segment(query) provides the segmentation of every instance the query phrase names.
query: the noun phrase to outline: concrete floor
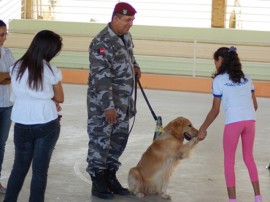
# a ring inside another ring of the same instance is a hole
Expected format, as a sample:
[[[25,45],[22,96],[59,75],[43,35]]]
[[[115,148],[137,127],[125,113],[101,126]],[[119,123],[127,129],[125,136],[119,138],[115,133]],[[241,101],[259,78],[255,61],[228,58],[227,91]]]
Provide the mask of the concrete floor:
[[[46,193],[46,202],[95,202],[104,201],[91,196],[91,182],[89,177],[85,170],[88,139],[86,128],[86,95],[87,85],[74,85],[64,84],[65,96],[65,103],[62,105],[63,109],[62,130],[51,161],[48,178],[48,183]],[[172,197],[171,201],[176,202],[227,202],[227,196],[223,171],[222,135],[224,118],[223,111],[209,129],[207,138],[198,144],[189,159],[183,160],[174,173],[170,181],[168,192]],[[189,118],[195,127],[199,127],[210,108],[212,103],[212,96],[208,94],[199,94],[195,93],[149,90],[145,90],[148,98],[156,114],[162,116],[164,125],[171,120],[179,116],[183,116]],[[127,175],[130,168],[136,165],[142,154],[151,143],[154,131],[155,123],[145,102],[139,90],[137,104],[138,112],[133,130],[130,137],[127,147],[121,158],[122,165],[118,173],[118,176],[123,185],[127,186]],[[258,168],[262,195],[265,202],[270,200],[270,176],[269,172],[266,168],[270,161],[270,137],[269,110],[270,102],[270,98],[258,98],[259,108],[257,112],[257,131],[255,143],[254,153]],[[241,152],[241,144],[238,145],[236,165],[237,189],[238,202],[253,202],[253,193],[246,168],[243,162]],[[11,169],[13,162],[14,153],[13,138],[13,129],[11,129],[9,138],[7,144],[1,182],[6,185]],[[166,201],[156,196],[152,196],[141,199],[138,199],[133,196],[122,197],[117,195],[113,201],[126,202],[135,202],[139,201],[148,202],[157,202]],[[19,197],[19,202],[28,202],[31,172],[29,172]],[[4,195],[0,195],[1,201]]]

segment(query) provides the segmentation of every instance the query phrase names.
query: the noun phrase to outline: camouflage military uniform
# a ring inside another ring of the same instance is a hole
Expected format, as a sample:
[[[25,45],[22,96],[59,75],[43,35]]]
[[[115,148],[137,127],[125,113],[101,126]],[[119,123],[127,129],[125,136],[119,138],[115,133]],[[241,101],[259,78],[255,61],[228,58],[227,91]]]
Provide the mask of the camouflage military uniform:
[[[87,172],[92,175],[97,171],[109,168],[117,171],[120,165],[119,158],[123,152],[126,146],[128,138],[129,123],[129,119],[135,115],[134,102],[132,95],[135,83],[134,66],[138,67],[133,54],[133,47],[134,47],[130,33],[124,34],[123,39],[116,35],[108,25],[94,38],[90,45],[89,50],[90,70],[87,96],[88,118],[88,130],[89,140],[87,161],[88,163]],[[115,108],[117,112],[117,123],[111,125],[105,121],[105,117],[104,110],[110,109]]]

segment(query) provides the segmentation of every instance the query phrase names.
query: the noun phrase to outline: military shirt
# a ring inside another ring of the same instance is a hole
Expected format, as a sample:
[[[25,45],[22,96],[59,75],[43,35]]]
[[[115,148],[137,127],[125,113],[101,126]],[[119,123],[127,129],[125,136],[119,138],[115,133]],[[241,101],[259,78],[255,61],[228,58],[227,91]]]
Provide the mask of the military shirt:
[[[95,102],[95,104],[100,106],[104,112],[104,110],[114,108],[120,110],[121,114],[125,114],[127,110],[133,108],[134,102],[132,98],[132,95],[135,83],[134,66],[139,67],[135,59],[133,52],[134,46],[131,35],[129,32],[123,35],[122,38],[115,34],[108,24],[92,41],[89,48],[90,71],[89,80],[89,85],[88,94],[92,97],[96,98],[91,100]]]

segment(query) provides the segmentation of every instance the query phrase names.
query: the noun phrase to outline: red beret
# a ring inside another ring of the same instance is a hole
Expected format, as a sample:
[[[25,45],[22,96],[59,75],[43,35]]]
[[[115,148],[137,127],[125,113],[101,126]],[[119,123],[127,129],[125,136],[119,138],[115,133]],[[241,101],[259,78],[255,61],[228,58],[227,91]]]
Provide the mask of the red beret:
[[[129,4],[124,2],[120,2],[116,4],[114,9],[114,13],[118,13],[123,15],[134,16],[136,12],[136,10]]]

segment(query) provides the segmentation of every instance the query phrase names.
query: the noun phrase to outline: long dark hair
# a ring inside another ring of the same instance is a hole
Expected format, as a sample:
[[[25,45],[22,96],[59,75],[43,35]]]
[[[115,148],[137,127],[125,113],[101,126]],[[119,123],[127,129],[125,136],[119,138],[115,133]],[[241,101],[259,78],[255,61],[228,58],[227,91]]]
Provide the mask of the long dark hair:
[[[229,79],[233,81],[235,83],[240,83],[242,78],[245,80],[246,79],[244,74],[242,70],[242,66],[235,47],[231,47],[229,48],[225,47],[221,47],[214,53],[213,57],[216,62],[219,58],[220,56],[223,60],[221,65],[214,74],[213,77],[213,78],[221,74],[228,73],[229,75]]]
[[[62,47],[62,38],[57,34],[49,30],[42,30],[36,34],[31,43],[28,49],[24,55],[13,65],[15,67],[18,63],[19,67],[17,74],[16,80],[21,80],[22,76],[27,68],[29,73],[28,82],[29,88],[37,91],[43,89],[43,79],[44,65],[44,61],[46,62],[52,72],[52,70],[49,63],[60,51]],[[15,68],[13,68],[12,74],[13,72]]]

